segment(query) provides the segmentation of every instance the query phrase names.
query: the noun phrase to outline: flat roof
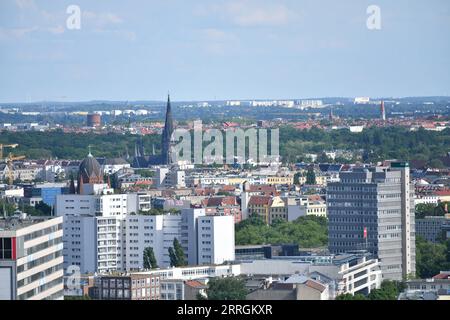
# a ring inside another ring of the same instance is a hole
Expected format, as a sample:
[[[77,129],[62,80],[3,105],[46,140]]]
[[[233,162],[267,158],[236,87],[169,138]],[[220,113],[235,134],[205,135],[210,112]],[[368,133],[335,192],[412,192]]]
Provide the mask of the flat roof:
[[[4,218],[0,218],[0,232],[5,231],[14,231],[22,229],[33,225],[39,223],[44,222],[57,217],[49,216],[28,216],[24,219],[19,218],[21,217],[15,216],[11,216],[13,217]]]

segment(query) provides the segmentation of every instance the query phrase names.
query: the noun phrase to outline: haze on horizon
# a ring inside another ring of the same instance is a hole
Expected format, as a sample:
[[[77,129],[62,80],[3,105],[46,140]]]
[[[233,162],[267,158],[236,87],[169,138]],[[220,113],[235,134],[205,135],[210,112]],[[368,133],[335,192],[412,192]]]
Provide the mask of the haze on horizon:
[[[91,0],[1,0],[0,8],[0,102],[113,100],[118,101],[155,100],[162,101],[169,89],[175,101],[246,99],[276,99],[322,97],[344,97],[367,96],[373,97],[450,96],[450,2],[446,0],[373,0],[350,0],[340,3],[330,0],[315,1],[311,0],[153,0],[149,1]],[[67,15],[66,10],[69,5],[78,5],[81,9],[81,30],[69,30],[66,26]],[[366,11],[369,5],[378,5],[381,10],[381,30],[369,30],[365,24],[369,16]]]

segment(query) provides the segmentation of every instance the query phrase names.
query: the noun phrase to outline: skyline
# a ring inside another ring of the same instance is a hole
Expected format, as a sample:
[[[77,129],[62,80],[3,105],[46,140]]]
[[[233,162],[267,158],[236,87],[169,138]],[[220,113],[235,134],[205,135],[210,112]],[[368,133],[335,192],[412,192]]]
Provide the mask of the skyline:
[[[211,1],[200,0],[187,3],[178,0],[168,1],[154,0],[149,3],[133,0],[125,4],[118,1],[91,1],[5,0],[0,5],[0,84],[0,103],[18,103],[52,101],[71,102],[82,101],[162,101],[168,89],[175,94],[175,101],[196,101],[303,98],[318,97],[395,97],[450,96],[450,73],[449,41],[444,41],[450,32],[450,2],[442,0],[408,2],[404,0],[391,3],[385,0],[373,1],[349,1],[343,3],[286,0],[280,1]],[[377,4],[381,9],[381,30],[369,30],[366,25],[368,5]],[[77,4],[81,9],[81,30],[67,30],[67,6]]]

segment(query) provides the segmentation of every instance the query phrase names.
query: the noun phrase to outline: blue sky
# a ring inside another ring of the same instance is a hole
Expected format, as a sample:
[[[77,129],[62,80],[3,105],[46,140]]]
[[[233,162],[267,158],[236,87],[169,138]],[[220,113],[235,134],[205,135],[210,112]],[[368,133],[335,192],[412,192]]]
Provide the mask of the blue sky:
[[[0,102],[20,102],[50,100],[69,101],[101,100],[162,100],[169,90],[174,100],[294,98],[344,96],[398,97],[407,96],[450,95],[450,1],[446,0],[322,0],[52,0],[0,0]],[[366,27],[367,7],[374,4],[381,8],[381,30],[370,30]],[[81,8],[81,30],[66,29],[67,7],[73,4]]]

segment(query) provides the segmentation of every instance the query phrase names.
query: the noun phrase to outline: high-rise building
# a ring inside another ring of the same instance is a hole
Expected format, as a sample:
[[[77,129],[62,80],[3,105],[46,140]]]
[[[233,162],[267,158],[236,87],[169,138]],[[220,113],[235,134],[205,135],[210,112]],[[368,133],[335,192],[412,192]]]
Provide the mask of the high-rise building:
[[[353,250],[367,250],[380,259],[384,279],[401,280],[411,274],[415,274],[415,221],[413,199],[413,186],[410,182],[410,172],[408,163],[400,162],[392,162],[389,166],[372,168],[356,168],[352,171],[340,173],[340,182],[329,183],[327,189],[327,200],[329,223],[329,250],[333,253],[342,253]]]
[[[162,152],[161,156],[162,164],[167,165],[171,164],[172,162],[170,148],[171,150],[172,139],[172,135],[174,130],[174,126],[173,121],[171,108],[170,95],[168,97],[166,112],[165,125],[162,135]]]
[[[63,266],[63,218],[35,217],[19,216],[21,217],[10,217],[0,220],[0,300],[62,300],[64,295]]]

